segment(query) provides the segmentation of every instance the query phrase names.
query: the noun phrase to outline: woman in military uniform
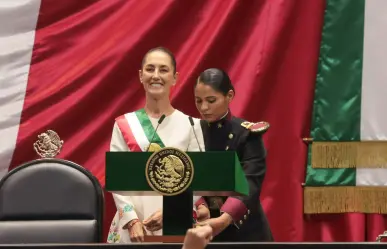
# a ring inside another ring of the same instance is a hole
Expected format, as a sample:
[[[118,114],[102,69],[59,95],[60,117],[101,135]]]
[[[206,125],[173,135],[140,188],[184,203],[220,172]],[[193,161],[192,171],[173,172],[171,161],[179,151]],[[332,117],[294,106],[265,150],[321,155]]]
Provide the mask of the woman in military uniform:
[[[236,151],[248,181],[250,190],[248,196],[210,197],[203,197],[196,202],[199,224],[203,222],[211,225],[214,232],[214,241],[222,242],[265,241],[273,241],[273,239],[269,225],[260,202],[260,193],[266,170],[266,165],[265,161],[266,153],[261,135],[268,129],[269,124],[265,122],[254,123],[248,122],[232,115],[229,109],[229,105],[235,95],[235,91],[228,75],[223,70],[212,68],[204,71],[199,76],[194,89],[196,102],[196,106],[202,117],[201,123],[206,151],[220,151],[229,150]]]

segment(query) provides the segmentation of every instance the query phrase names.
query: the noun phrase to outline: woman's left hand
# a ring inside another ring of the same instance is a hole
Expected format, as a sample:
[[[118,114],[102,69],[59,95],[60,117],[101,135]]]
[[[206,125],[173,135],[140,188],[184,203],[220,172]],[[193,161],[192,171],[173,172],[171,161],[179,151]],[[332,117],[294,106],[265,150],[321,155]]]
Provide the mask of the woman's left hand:
[[[232,218],[228,213],[224,213],[220,216],[215,218],[211,218],[204,221],[205,222],[200,222],[196,224],[196,226],[200,226],[205,225],[207,224],[211,226],[213,230],[213,236],[215,236],[222,232],[225,229],[232,223]]]
[[[143,225],[145,226],[147,230],[152,232],[157,231],[161,229],[162,229],[162,211],[160,210],[158,210],[149,217],[143,221]]]

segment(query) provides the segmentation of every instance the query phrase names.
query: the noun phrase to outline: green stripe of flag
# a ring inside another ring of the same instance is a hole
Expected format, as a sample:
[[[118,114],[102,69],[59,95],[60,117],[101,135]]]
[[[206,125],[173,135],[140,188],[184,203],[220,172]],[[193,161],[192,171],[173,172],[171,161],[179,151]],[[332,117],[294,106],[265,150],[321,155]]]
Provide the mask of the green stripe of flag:
[[[331,0],[327,1],[320,51],[319,66],[316,81],[311,136],[314,141],[360,141],[361,93],[364,16],[365,0],[340,0],[342,1]],[[356,183],[356,169],[314,169],[311,165],[311,148],[309,148],[306,181],[306,186],[354,186]]]

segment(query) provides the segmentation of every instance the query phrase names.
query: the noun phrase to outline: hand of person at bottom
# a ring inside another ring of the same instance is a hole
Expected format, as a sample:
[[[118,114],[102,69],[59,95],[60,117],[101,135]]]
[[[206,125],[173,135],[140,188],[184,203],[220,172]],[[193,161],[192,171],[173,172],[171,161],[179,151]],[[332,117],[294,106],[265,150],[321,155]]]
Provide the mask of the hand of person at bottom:
[[[205,226],[196,227],[188,230],[185,237],[184,242],[182,249],[204,249],[207,245],[212,239],[212,234],[213,232],[211,226],[207,225],[203,225]]]
[[[149,217],[143,221],[143,225],[145,226],[147,230],[152,232],[157,231],[161,229],[162,229],[162,210],[158,210]]]

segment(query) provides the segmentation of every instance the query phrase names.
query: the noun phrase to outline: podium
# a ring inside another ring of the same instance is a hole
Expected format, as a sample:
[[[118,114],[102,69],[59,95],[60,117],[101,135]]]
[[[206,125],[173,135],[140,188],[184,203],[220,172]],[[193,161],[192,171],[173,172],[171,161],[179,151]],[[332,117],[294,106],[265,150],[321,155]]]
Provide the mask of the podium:
[[[233,196],[248,195],[249,187],[238,157],[235,152],[229,151],[224,151],[220,152],[185,152],[192,162],[193,168],[193,172],[192,180],[188,187],[182,192],[175,195],[165,195],[154,190],[151,186],[147,178],[146,169],[150,159],[155,152],[106,152],[106,172],[105,187],[107,191],[122,194],[136,196],[148,196],[163,195],[163,236],[147,236],[146,242],[182,243],[187,230],[193,227],[193,196]],[[174,149],[171,146],[162,149]]]

